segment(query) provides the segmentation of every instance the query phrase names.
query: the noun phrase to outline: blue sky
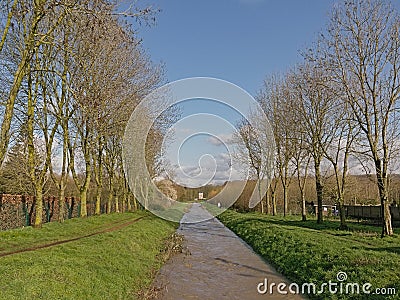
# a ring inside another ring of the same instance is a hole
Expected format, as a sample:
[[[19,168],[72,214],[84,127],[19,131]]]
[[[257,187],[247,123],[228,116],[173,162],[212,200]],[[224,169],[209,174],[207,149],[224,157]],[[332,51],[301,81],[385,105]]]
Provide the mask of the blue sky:
[[[186,0],[150,0],[146,3],[152,4],[162,10],[157,16],[156,25],[152,27],[141,27],[138,34],[143,38],[143,45],[154,62],[164,62],[166,66],[166,76],[169,81],[196,76],[207,76],[220,78],[233,82],[246,90],[253,95],[259,90],[266,75],[276,72],[283,72],[299,61],[299,50],[303,49],[313,41],[318,33],[325,25],[328,19],[328,12],[335,1],[330,0]]]
[[[301,60],[300,51],[315,40],[319,31],[326,25],[330,8],[334,5],[334,0],[187,0],[154,0],[147,2],[162,10],[157,16],[156,26],[140,28],[139,35],[143,40],[143,46],[154,62],[165,64],[166,80],[170,82],[189,77],[214,77],[229,81],[244,89],[254,96],[261,87],[265,77],[277,72],[284,72]],[[181,104],[182,120],[173,126],[174,139],[166,138],[167,152],[166,156],[174,170],[175,181],[187,186],[200,186],[210,182],[217,183],[240,178],[239,170],[229,170],[230,153],[227,144],[232,136],[234,125],[240,118],[227,108],[215,102],[198,100],[186,101]],[[215,137],[222,139],[225,144],[219,144]]]
[[[227,105],[210,100],[195,98],[197,99],[183,101],[179,106],[183,108],[181,118],[171,129],[171,135],[167,135],[164,141],[168,155],[167,156],[169,163],[174,169],[174,176],[176,182],[186,186],[195,187],[205,185],[209,183],[216,183],[221,184],[230,179],[231,174],[237,180],[241,175],[231,169],[230,152],[230,143],[235,124],[241,119],[242,115]]]
[[[161,12],[156,16],[156,25],[151,27],[141,27],[137,33],[143,40],[142,45],[155,63],[165,63],[167,82],[190,77],[213,77],[230,81],[255,96],[260,89],[266,76],[276,73],[283,73],[301,61],[300,51],[305,49],[317,38],[318,34],[328,23],[330,11],[334,4],[345,0],[162,0],[146,0],[142,4],[151,4],[156,8],[160,8]],[[204,126],[213,128],[212,133],[216,136],[228,139],[232,132],[232,127],[222,126],[218,119],[208,116],[206,121],[199,121],[195,113],[208,113],[226,119],[234,126],[232,114],[216,104],[211,102],[188,101],[181,105],[184,120],[174,126],[175,138],[164,142],[169,145],[167,156],[172,165],[176,165],[178,152],[182,170],[190,174],[198,174],[201,166],[208,168],[203,176],[195,176],[185,183],[189,186],[201,185],[209,181],[209,175],[217,164],[214,174],[218,175],[211,182],[221,183],[231,170],[227,170],[227,148],[218,144],[208,135],[201,134],[188,139],[191,134],[204,131]],[[399,9],[400,3],[393,1],[394,6]],[[192,119],[187,117],[193,115]]]

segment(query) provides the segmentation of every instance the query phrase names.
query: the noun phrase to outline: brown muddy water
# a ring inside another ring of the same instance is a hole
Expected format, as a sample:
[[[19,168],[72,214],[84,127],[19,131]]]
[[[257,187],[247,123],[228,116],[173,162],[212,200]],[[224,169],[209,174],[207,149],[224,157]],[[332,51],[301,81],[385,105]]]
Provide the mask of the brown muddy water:
[[[177,233],[184,235],[187,249],[186,253],[175,255],[162,267],[155,281],[154,285],[160,292],[157,299],[164,300],[219,299],[242,299],[246,300],[259,299],[304,299],[297,295],[289,294],[284,295],[277,292],[276,285],[273,289],[273,293],[259,294],[258,285],[266,280],[268,288],[273,282],[277,285],[282,282],[288,284],[288,281],[279,274],[268,264],[263,260],[245,243],[231,231],[198,204],[194,204],[190,210],[183,218]],[[197,223],[191,222],[208,219],[209,220]],[[260,291],[264,289],[265,285],[260,285]]]

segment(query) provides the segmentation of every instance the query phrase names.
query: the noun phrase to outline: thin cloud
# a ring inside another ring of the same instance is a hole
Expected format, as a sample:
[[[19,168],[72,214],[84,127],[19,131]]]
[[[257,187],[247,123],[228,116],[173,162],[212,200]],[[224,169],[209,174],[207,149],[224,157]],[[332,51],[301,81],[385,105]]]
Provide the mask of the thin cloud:
[[[232,139],[232,134],[220,134],[222,135],[215,136],[211,136],[207,138],[207,142],[212,145],[215,146],[225,146],[225,145],[230,143]]]
[[[214,155],[212,159],[208,159],[200,161],[201,167],[198,165],[187,165],[179,166],[175,165],[175,169],[174,172],[176,176],[175,179],[176,182],[185,186],[196,187],[205,185],[210,183],[213,184],[222,184],[227,181],[232,180],[237,180],[242,178],[241,173],[237,170],[232,169],[231,165],[231,161],[230,157],[228,153],[219,153],[221,154]]]

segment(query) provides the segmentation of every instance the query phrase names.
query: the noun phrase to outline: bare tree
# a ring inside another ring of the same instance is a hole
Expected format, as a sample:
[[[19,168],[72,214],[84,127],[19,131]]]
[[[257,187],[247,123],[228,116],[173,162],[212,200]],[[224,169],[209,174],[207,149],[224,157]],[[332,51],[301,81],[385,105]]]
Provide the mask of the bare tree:
[[[359,146],[360,150],[364,150],[364,154],[369,156],[374,164],[382,209],[382,235],[392,235],[393,231],[388,200],[388,167],[391,156],[391,146],[399,137],[398,119],[400,83],[400,41],[399,30],[400,22],[398,13],[394,11],[392,7],[383,0],[366,0],[358,1],[352,0],[336,6],[331,17],[331,21],[327,34],[323,40],[326,46],[322,56],[331,69],[335,79],[342,84],[346,96],[346,100],[365,138]]]
[[[15,54],[15,50],[11,50],[15,63],[15,65],[12,70],[12,78],[6,98],[0,133],[0,165],[3,163],[10,140],[10,129],[14,114],[15,103],[17,98],[23,81],[29,73],[29,67],[41,45],[45,44],[50,42],[48,38],[70,11],[71,7],[78,6],[65,1],[59,1],[55,4],[48,1],[21,1],[14,1],[11,7],[9,8],[5,27],[3,31],[0,54],[4,49],[5,44],[9,43],[8,47],[20,50]],[[12,35],[13,39],[8,38]]]
[[[10,1],[5,1],[1,4],[0,9],[6,16],[5,18],[6,20],[4,26],[2,29],[3,32],[1,36],[0,47],[0,53],[1,53],[5,43],[11,25],[11,21],[12,19],[18,3],[18,0],[14,0]]]
[[[297,150],[294,146],[295,139],[297,139],[297,133],[296,129],[298,125],[295,119],[294,111],[292,110],[294,98],[289,86],[284,79],[274,76],[264,81],[264,86],[257,98],[258,101],[266,112],[267,115],[272,125],[276,147],[276,167],[283,190],[283,213],[285,217],[288,211],[288,189],[296,170],[293,164],[293,156]]]
[[[239,140],[242,142],[246,149],[242,149],[236,152],[236,159],[244,160],[245,163],[249,163],[254,173],[257,183],[257,188],[259,199],[261,202],[261,212],[264,213],[265,211],[264,204],[261,200],[261,183],[263,171],[262,168],[262,155],[261,144],[256,132],[249,122],[245,119],[241,119],[236,126],[237,130],[236,135],[235,133],[236,144],[240,144]]]
[[[273,216],[277,215],[277,208],[276,193],[278,180],[279,174],[277,173],[277,169],[275,166],[274,171],[274,175],[270,185],[268,191],[270,195],[271,203],[271,213]]]
[[[322,209],[323,201],[323,176],[321,172],[321,164],[324,158],[325,150],[329,146],[332,139],[331,132],[333,118],[329,118],[336,113],[334,104],[335,95],[330,85],[330,78],[316,63],[306,63],[301,66],[291,74],[289,74],[287,79],[298,100],[293,102],[298,104],[293,108],[297,110],[297,121],[295,122],[303,135],[306,148],[313,158],[315,182],[316,182],[317,206],[318,224],[323,221]]]
[[[122,27],[115,18],[106,11],[102,14],[97,14],[96,17],[85,16],[75,22],[80,39],[76,47],[73,68],[73,78],[72,87],[75,105],[73,119],[75,132],[74,141],[69,142],[70,167],[75,183],[80,191],[81,205],[81,215],[86,217],[86,200],[93,169],[96,171],[95,177],[100,192],[103,184],[100,178],[102,171],[101,163],[103,149],[101,143],[106,142],[108,137],[114,136],[120,141],[126,122],[141,96],[160,81],[159,69],[153,66],[141,50],[127,27]],[[78,167],[76,159],[76,150],[81,154],[83,169],[80,176],[78,176]],[[86,24],[91,24],[91,29],[87,30]],[[99,208],[98,197],[96,207]],[[95,158],[96,164],[92,163]]]
[[[43,83],[47,86],[46,90],[48,99],[46,102],[46,111],[54,117],[58,126],[56,134],[56,142],[54,146],[53,156],[49,165],[49,171],[53,182],[58,189],[59,214],[58,221],[62,222],[66,219],[65,196],[69,174],[70,174],[68,148],[69,124],[74,110],[72,102],[72,95],[70,91],[71,77],[71,72],[70,68],[73,45],[78,37],[74,32],[74,28],[70,25],[74,15],[69,15],[51,35],[52,42],[44,45],[43,50],[44,55],[42,59],[45,61],[46,71],[43,75]],[[53,158],[61,155],[61,165],[54,166]],[[57,171],[53,170],[56,166]]]
[[[47,86],[44,80],[43,75],[47,69],[46,59],[42,59],[46,54],[44,47],[40,47],[36,52],[31,62],[27,67],[26,85],[24,84],[23,90],[26,94],[26,107],[24,107],[26,118],[26,129],[28,153],[28,163],[29,175],[34,187],[35,201],[35,218],[33,226],[41,228],[43,215],[43,190],[49,176],[49,167],[51,164],[51,155],[55,136],[58,126],[58,120],[53,118],[48,109],[48,91]],[[42,149],[39,148],[44,154],[44,159],[38,159],[37,152],[38,152],[38,144],[34,142],[39,138],[42,140]]]
[[[263,199],[269,187],[271,178],[272,169],[274,161],[272,157],[274,155],[275,145],[271,137],[272,133],[268,122],[265,117],[264,113],[259,111],[250,111],[248,118],[252,120],[251,124],[247,119],[240,120],[236,125],[237,130],[235,132],[233,136],[232,142],[235,146],[234,158],[241,162],[244,166],[248,166],[248,168],[244,168],[251,173],[244,175],[256,178],[256,183],[257,193],[251,195],[249,204],[256,203],[261,203],[261,213],[270,213],[265,209],[269,209],[268,204],[266,208]]]
[[[295,150],[293,157],[294,164],[296,171],[297,180],[300,193],[301,211],[302,217],[302,221],[307,221],[307,215],[305,193],[305,189],[309,172],[309,167],[311,159],[311,156],[306,147],[304,137],[304,133],[300,130],[297,134],[297,138],[293,140],[293,146]]]
[[[337,105],[339,113],[332,116],[337,120],[331,123],[332,126],[331,131],[332,140],[329,148],[324,148],[325,156],[331,163],[334,171],[336,186],[336,195],[340,218],[340,229],[347,229],[344,205],[344,199],[347,186],[347,180],[349,168],[349,158],[352,153],[352,147],[359,132],[355,126],[356,125],[351,118],[351,113],[346,103],[341,102]]]
[[[119,20],[119,16],[132,17],[138,21],[152,22],[155,11],[149,8],[141,9],[135,4],[124,10],[118,8],[118,1],[94,0],[70,1],[71,0],[51,1],[6,0],[0,3],[1,33],[0,50],[1,78],[2,84],[1,93],[3,109],[1,113],[0,150],[0,167],[3,162],[11,141],[12,126],[24,128],[26,136],[26,159],[27,170],[36,198],[36,213],[35,226],[40,227],[42,220],[42,208],[43,187],[50,175],[59,190],[60,222],[64,219],[64,197],[70,172],[79,191],[81,199],[81,215],[86,216],[86,199],[93,172],[99,193],[102,189],[104,145],[110,136],[115,135],[115,147],[117,155],[117,166],[114,173],[116,188],[126,186],[122,172],[121,154],[119,149],[125,124],[139,99],[160,83],[162,72],[160,66],[154,66],[141,48],[130,25]],[[61,153],[61,166],[54,166],[54,157]],[[96,213],[100,211],[100,198],[97,194]],[[44,156],[43,160],[36,154],[43,150]],[[122,188],[123,193],[130,191],[126,188]],[[124,199],[130,199],[124,195]]]

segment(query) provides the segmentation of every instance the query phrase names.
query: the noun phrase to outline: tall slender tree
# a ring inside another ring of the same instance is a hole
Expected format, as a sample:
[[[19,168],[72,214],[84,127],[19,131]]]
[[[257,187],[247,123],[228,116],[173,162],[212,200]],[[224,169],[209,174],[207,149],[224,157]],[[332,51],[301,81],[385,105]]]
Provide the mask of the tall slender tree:
[[[399,14],[385,0],[351,0],[335,7],[331,16],[331,20],[327,33],[322,40],[325,44],[325,51],[319,53],[331,69],[335,79],[343,86],[347,102],[352,111],[364,138],[358,146],[364,150],[373,163],[376,175],[382,210],[382,235],[392,235],[393,231],[388,196],[388,168],[394,143],[399,138],[399,120],[397,116],[400,106],[399,96],[400,90],[400,21]]]

